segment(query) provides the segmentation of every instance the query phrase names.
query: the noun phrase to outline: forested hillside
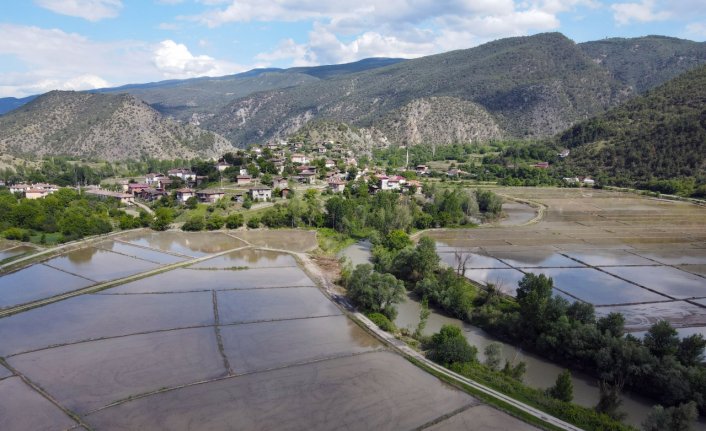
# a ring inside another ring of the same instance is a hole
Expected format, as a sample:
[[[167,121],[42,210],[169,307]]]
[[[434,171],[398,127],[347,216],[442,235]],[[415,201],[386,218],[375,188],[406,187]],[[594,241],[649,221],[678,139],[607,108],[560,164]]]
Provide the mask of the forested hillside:
[[[576,125],[560,135],[559,143],[573,150],[565,165],[575,172],[598,173],[614,177],[616,181],[623,179],[630,181],[648,181],[653,178],[670,179],[687,177],[702,178],[706,176],[706,66],[702,66],[675,79],[641,97],[636,98],[623,105],[595,118]]]

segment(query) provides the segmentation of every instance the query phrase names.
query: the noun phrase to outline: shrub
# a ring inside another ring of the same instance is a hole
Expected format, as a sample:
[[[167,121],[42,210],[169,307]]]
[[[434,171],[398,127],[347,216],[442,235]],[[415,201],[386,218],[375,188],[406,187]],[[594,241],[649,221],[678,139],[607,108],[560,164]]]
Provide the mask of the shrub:
[[[3,233],[3,237],[10,240],[29,241],[30,238],[29,231],[19,228],[14,227],[6,229]]]
[[[205,226],[207,230],[217,230],[221,228],[224,224],[224,219],[220,215],[214,214],[207,218],[205,222]]]
[[[248,228],[253,229],[259,228],[260,224],[260,218],[256,217],[253,217],[247,221],[247,226]]]
[[[203,230],[205,226],[205,222],[203,216],[193,216],[182,225],[182,230],[187,231],[199,231]]]
[[[366,316],[381,329],[387,332],[393,333],[397,329],[393,322],[391,322],[385,315],[375,312],[377,313],[371,313]]]
[[[225,219],[225,224],[228,229],[236,229],[240,227],[244,224],[244,218],[242,214],[238,213],[234,213],[227,216],[226,221]]]

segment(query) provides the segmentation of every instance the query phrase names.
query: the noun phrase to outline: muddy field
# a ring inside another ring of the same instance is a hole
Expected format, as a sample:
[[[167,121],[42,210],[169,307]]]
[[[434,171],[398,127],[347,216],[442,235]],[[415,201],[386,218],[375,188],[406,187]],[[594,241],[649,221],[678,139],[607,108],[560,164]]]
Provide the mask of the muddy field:
[[[455,252],[471,253],[466,276],[479,282],[499,285],[507,294],[514,294],[517,282],[526,273],[543,273],[552,277],[558,294],[572,301],[583,301],[595,304],[598,316],[618,310],[626,315],[628,329],[641,332],[657,320],[666,319],[678,327],[706,327],[706,208],[687,203],[662,200],[624,193],[589,189],[506,188],[498,190],[501,194],[546,205],[544,217],[538,223],[521,226],[497,226],[471,230],[451,230],[428,233],[436,240],[443,262],[456,267]],[[513,207],[511,217],[522,221],[516,213],[520,209]],[[706,334],[706,328],[697,330]]]
[[[100,283],[174,264],[169,270],[92,293],[83,294],[0,319],[0,355],[6,366],[0,365],[0,430],[136,429],[165,430],[215,429],[427,429],[456,429],[477,419],[484,429],[531,429],[517,420],[436,379],[389,350],[344,314],[313,282],[291,254],[254,248],[255,238],[240,239],[221,233],[184,234],[170,232],[133,234],[67,253],[0,278],[0,300],[7,304],[42,298]],[[271,235],[259,242],[270,248],[304,249],[311,246],[310,232],[280,240]]]

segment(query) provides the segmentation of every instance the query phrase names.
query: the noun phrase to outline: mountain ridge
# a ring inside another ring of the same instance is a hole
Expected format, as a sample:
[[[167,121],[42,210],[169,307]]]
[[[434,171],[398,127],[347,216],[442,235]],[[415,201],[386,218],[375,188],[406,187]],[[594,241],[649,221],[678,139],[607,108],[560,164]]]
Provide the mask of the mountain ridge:
[[[5,153],[21,156],[59,155],[112,161],[125,159],[215,157],[232,148],[230,142],[218,135],[190,125],[184,125],[165,118],[150,106],[130,95],[116,95],[53,91],[39,97],[20,108],[0,117],[0,150]]]

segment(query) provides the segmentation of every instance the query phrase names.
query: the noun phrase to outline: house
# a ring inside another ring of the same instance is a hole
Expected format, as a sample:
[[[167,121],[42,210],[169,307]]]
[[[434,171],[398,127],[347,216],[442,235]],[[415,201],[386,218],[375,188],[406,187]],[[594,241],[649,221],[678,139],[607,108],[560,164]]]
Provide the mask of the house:
[[[197,190],[196,195],[199,201],[205,203],[214,203],[222,199],[225,195],[225,191],[210,189],[198,191]]]
[[[224,161],[219,161],[215,166],[218,171],[221,172],[225,171],[228,168],[232,166],[232,165]]]
[[[185,181],[190,182],[196,182],[196,173],[195,173],[189,169],[185,168],[176,168],[168,170],[167,175],[171,177],[177,177]]]
[[[300,165],[302,166],[298,166],[294,169],[298,172],[303,172],[308,171],[316,173],[317,169],[317,167],[316,166],[304,165]]]
[[[427,175],[429,172],[429,167],[426,165],[417,165],[415,169],[416,173],[419,175]]]
[[[196,196],[196,192],[193,189],[189,188],[182,188],[175,191],[176,195],[176,199],[180,202],[185,203],[189,198],[194,197]]]
[[[139,192],[139,197],[144,200],[150,202],[160,199],[164,196],[166,196],[166,192],[162,191],[163,190],[158,190],[152,187],[147,187],[149,188],[142,189],[140,193]]]
[[[354,158],[348,158],[346,161],[346,165],[351,166],[357,166],[358,164],[356,159]]]
[[[24,197],[31,200],[33,199],[37,199],[42,198],[47,196],[52,193],[43,189],[31,188],[24,190]]]
[[[547,169],[549,166],[549,162],[539,162],[533,165],[532,166],[536,168],[543,169]]]
[[[288,187],[288,179],[283,177],[276,177],[273,182],[273,186],[274,188],[278,188],[282,190]]]
[[[339,179],[335,178],[328,181],[328,188],[334,193],[342,193],[345,189],[346,183]]]
[[[321,146],[317,148],[317,152],[320,154],[325,154],[327,152],[327,148],[323,146]]]
[[[314,172],[310,171],[304,171],[299,174],[299,177],[302,178],[304,183],[311,184],[313,183],[316,175],[315,170]]]
[[[291,157],[292,163],[307,164],[311,161],[310,160],[306,155],[299,153],[293,153]]]
[[[587,186],[594,186],[595,184],[595,180],[592,179],[587,177],[582,180],[582,183]]]
[[[146,175],[145,179],[145,183],[150,186],[159,188],[162,180],[167,179],[169,178],[165,175],[160,173],[150,173]]]
[[[150,187],[148,184],[144,183],[130,183],[126,186],[128,187],[127,192],[135,196],[139,195],[142,191]]]
[[[243,167],[242,166],[239,170],[239,175],[248,175],[248,173],[247,168]]]
[[[110,199],[114,199],[119,200],[122,204],[129,205],[134,204],[134,195],[127,193],[115,192],[107,190],[97,189],[90,189],[85,191],[86,194],[105,200]]]
[[[281,194],[282,198],[287,198],[290,193],[291,193],[291,189],[287,187],[282,189],[281,190]]]
[[[412,180],[407,180],[403,187],[408,193],[412,188],[416,194],[421,194],[422,192],[422,184],[420,181]]]
[[[248,175],[238,175],[236,178],[236,183],[239,185],[248,184],[252,182],[252,178]]]
[[[467,174],[468,173],[459,169],[453,168],[448,171],[447,174],[448,177],[459,177]]]
[[[24,195],[27,190],[31,189],[31,186],[28,184],[23,184],[25,183],[21,184],[17,184],[9,186],[9,191],[14,194],[15,193],[19,193]]]
[[[254,187],[249,190],[251,197],[254,201],[261,201],[270,200],[272,197],[272,189],[268,187]]]
[[[336,165],[335,161],[331,159],[327,159],[325,162],[325,167],[328,168],[332,168],[336,166]]]

